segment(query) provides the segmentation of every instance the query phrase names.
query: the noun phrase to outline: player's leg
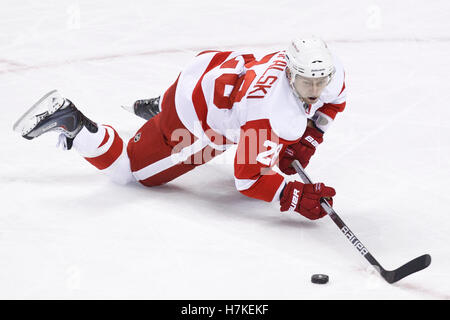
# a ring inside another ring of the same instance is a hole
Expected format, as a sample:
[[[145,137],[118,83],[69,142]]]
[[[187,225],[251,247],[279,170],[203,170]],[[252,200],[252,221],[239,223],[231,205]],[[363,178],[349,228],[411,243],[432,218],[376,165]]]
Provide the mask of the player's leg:
[[[62,144],[64,149],[69,150],[73,147],[88,161],[96,167],[104,172],[116,182],[121,183],[127,183],[135,180],[131,172],[129,160],[126,151],[126,146],[123,141],[114,129],[109,126],[99,125],[87,118],[84,114],[79,111],[71,101],[60,96],[57,91],[52,91],[46,95],[34,105],[18,120],[14,126],[15,130],[21,133],[23,137],[30,140],[50,131],[57,131],[61,132],[59,139],[60,144]]]
[[[177,84],[177,80],[164,94],[161,104],[161,112],[145,123],[137,132],[134,138],[130,139],[127,149],[133,174],[138,181],[144,185],[149,186],[161,185],[170,181],[184,174],[205,163],[215,156],[223,152],[214,149],[208,146],[206,142],[199,139],[192,134],[182,123],[177,114],[175,106],[175,95]]]
[[[121,184],[126,184],[135,181],[134,177],[131,172],[130,163],[126,150],[127,148],[124,142],[113,127],[106,125],[98,125],[98,130],[95,134],[83,128],[74,139],[73,144],[74,149],[90,163],[107,175],[112,181]]]
[[[136,100],[132,106],[122,106],[122,108],[146,120],[150,120],[152,118],[160,112],[160,96],[157,97],[148,99]]]

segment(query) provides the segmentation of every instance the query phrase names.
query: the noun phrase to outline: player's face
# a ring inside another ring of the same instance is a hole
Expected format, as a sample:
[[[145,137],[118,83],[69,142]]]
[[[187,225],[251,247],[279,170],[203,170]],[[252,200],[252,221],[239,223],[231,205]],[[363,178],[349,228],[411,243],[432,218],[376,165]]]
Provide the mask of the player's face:
[[[297,74],[294,82],[294,86],[297,92],[302,98],[306,103],[311,104],[317,102],[320,95],[324,89],[328,84],[329,80],[329,76],[318,78],[309,78],[298,75]]]

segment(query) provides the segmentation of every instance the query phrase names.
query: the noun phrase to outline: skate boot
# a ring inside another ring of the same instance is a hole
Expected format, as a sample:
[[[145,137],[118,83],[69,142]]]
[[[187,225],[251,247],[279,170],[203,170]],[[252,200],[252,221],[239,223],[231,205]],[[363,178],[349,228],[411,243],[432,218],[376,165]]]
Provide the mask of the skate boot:
[[[97,132],[98,128],[97,124],[90,120],[79,111],[70,100],[63,98],[55,89],[43,97],[37,102],[21,117],[16,122],[13,127],[14,131],[18,132],[25,138],[30,140],[43,134],[50,131],[56,131],[62,133],[66,139],[65,145],[67,150],[70,150],[73,144],[73,140],[83,127],[93,133]]]
[[[125,110],[129,111],[142,118],[146,120],[148,120],[152,118],[160,112],[160,108],[159,106],[160,100],[160,96],[155,98],[139,100],[135,101],[135,102],[132,107],[128,107],[122,106]]]

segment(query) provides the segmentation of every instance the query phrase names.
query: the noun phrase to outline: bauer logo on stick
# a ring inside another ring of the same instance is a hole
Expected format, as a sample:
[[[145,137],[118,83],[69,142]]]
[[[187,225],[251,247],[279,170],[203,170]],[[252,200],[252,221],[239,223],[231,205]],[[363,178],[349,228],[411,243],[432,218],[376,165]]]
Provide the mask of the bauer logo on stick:
[[[348,228],[349,227],[344,226],[341,230],[344,234],[350,241],[359,251],[363,256],[367,254],[368,251],[364,246],[354,235]]]

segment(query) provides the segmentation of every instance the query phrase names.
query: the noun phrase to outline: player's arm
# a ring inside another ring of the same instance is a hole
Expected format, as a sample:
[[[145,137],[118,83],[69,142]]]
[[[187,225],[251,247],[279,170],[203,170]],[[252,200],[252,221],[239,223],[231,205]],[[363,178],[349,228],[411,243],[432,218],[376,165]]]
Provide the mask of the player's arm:
[[[243,194],[249,197],[270,202],[280,202],[280,211],[286,211],[291,210],[299,213],[309,219],[313,220],[318,219],[326,215],[320,204],[321,197],[333,197],[335,194],[334,188],[326,187],[323,183],[315,184],[304,184],[298,181],[286,182],[283,176],[271,169],[276,162],[284,144],[289,143],[280,139],[273,134],[263,129],[256,130],[253,128],[244,126],[239,141],[234,163],[236,188]],[[266,136],[268,132],[272,137]],[[332,204],[332,198],[328,201]]]
[[[272,170],[273,166],[276,162],[283,145],[282,141],[273,135],[270,130],[259,122],[256,121],[252,123],[248,123],[241,128],[240,140],[237,149],[234,161],[234,166],[235,184],[238,191],[249,197],[270,202],[279,200],[279,196],[286,183],[283,176]]]

